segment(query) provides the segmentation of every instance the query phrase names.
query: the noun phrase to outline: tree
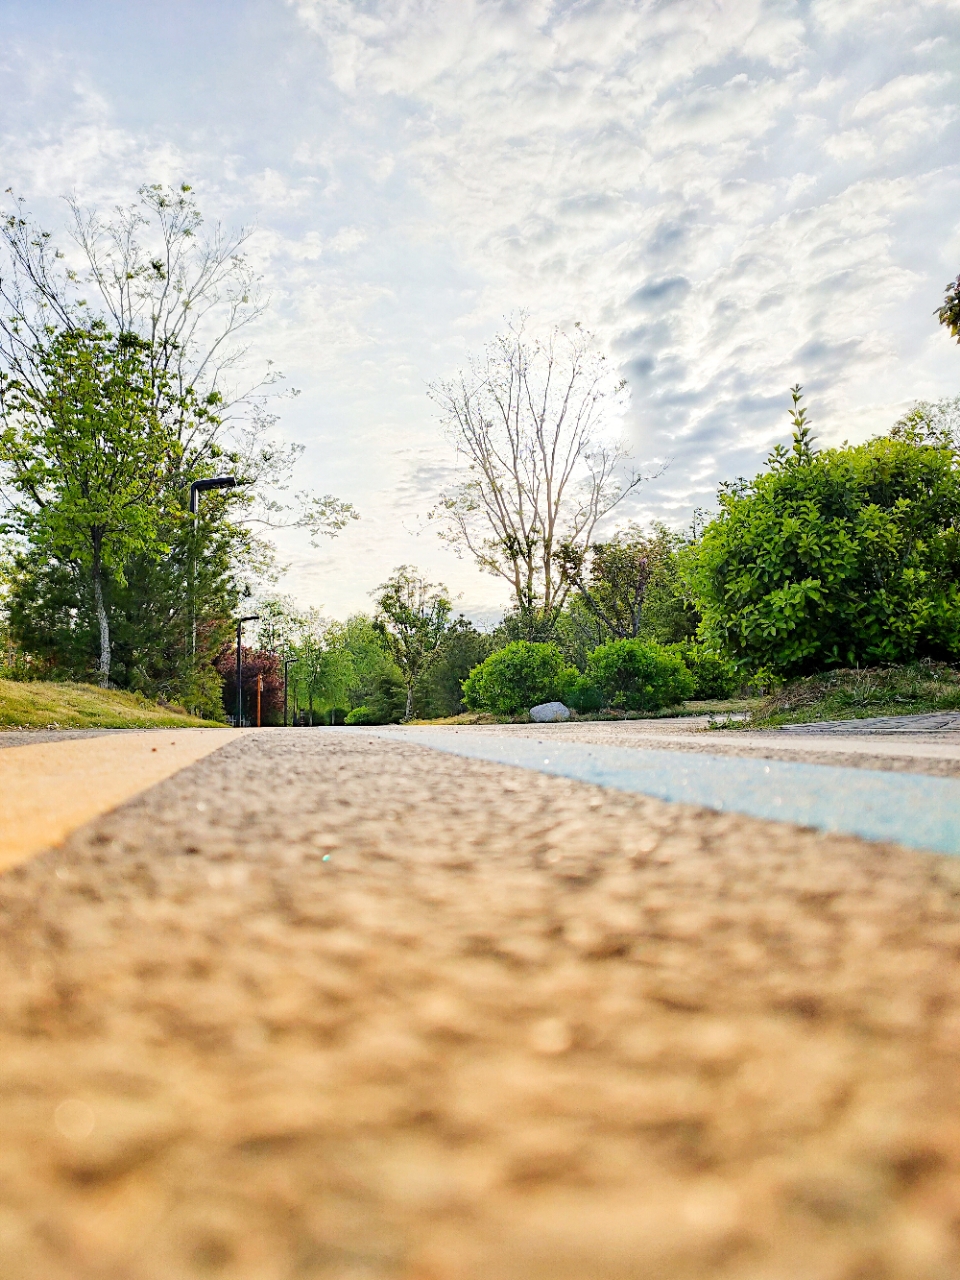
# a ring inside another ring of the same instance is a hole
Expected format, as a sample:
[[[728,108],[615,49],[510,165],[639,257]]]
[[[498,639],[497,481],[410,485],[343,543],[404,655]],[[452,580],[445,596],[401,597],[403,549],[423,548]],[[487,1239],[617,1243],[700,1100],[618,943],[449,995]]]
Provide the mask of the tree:
[[[945,326],[956,340],[960,343],[960,274],[957,279],[946,286],[944,304],[937,311],[939,323]]]
[[[720,490],[720,513],[685,557],[686,582],[703,615],[701,633],[710,648],[730,654],[742,669],[766,666],[785,674],[803,674],[834,666],[901,662],[923,656],[954,658],[960,655],[960,469],[953,449],[902,438],[881,437],[859,446],[813,452],[796,433],[793,452],[774,451],[769,469],[754,479]]]
[[[494,645],[492,637],[479,631],[465,617],[459,616],[447,629],[438,646],[421,671],[414,690],[414,712],[420,718],[454,717],[466,709],[462,686],[472,670],[492,652]]]
[[[444,586],[427,582],[414,566],[402,565],[373,593],[377,608],[374,624],[401,673],[406,694],[405,720],[409,720],[412,714],[413,690],[419,675],[444,636],[452,605]]]
[[[12,377],[0,369],[0,467],[11,492],[5,525],[54,558],[79,564],[88,573],[99,634],[99,677],[101,685],[109,684],[111,664],[110,622],[104,588],[105,576],[111,572],[122,586],[125,566],[132,556],[156,549],[166,496],[162,484],[178,445],[165,428],[163,407],[170,389],[159,399],[145,344],[131,334],[114,335],[98,320],[87,329],[60,330],[32,351],[30,378]]]
[[[604,542],[596,542],[586,550],[575,544],[563,544],[558,551],[558,561],[565,576],[581,595],[586,606],[615,639],[635,638],[640,634],[648,588],[657,570],[674,552],[674,536],[663,526],[656,526],[652,535],[646,535],[635,525]]]
[[[543,630],[539,620],[552,618],[562,606],[572,584],[557,567],[556,554],[562,544],[588,551],[597,523],[641,483],[641,475],[634,473],[621,482],[617,476],[626,451],[609,439],[610,420],[621,404],[625,383],[617,380],[578,325],[570,336],[556,329],[543,341],[529,338],[522,322],[509,328],[452,380],[434,384],[429,394],[440,407],[446,429],[466,469],[463,478],[441,497],[433,516],[442,520],[442,536],[470,554],[483,569],[504,579],[510,586],[519,614],[528,621],[531,635]]]
[[[944,398],[936,402],[918,401],[889,431],[890,438],[917,444],[925,444],[960,452],[960,396],[952,398]]]
[[[258,280],[245,256],[246,230],[227,236],[218,225],[208,232],[188,185],[173,189],[154,185],[140,188],[137,202],[106,219],[72,201],[72,237],[81,266],[73,270],[49,233],[32,223],[20,200],[0,221],[7,261],[0,269],[0,369],[11,382],[35,389],[44,383],[43,363],[53,349],[100,328],[124,342],[137,343],[145,372],[139,387],[170,439],[162,485],[166,495],[152,543],[104,573],[100,591],[107,609],[148,604],[147,614],[164,617],[164,653],[173,654],[172,636],[183,639],[174,667],[163,670],[146,650],[157,633],[152,623],[131,642],[141,653],[122,674],[154,669],[153,682],[178,684],[192,706],[220,645],[219,631],[245,578],[246,585],[268,566],[273,549],[253,531],[292,526],[308,529],[312,538],[334,535],[358,514],[338,498],[298,492],[290,502],[285,496],[301,446],[276,442],[271,402],[282,382],[268,364],[263,376],[249,378],[245,331],[265,311]],[[23,544],[18,549],[20,599],[11,604],[40,625],[51,609],[35,608],[25,593],[44,589],[44,573],[30,573],[41,564]],[[239,488],[207,495],[194,522],[185,518],[190,483],[229,469],[241,481]],[[79,613],[97,607],[81,588],[86,579],[65,562],[58,577],[57,601],[72,581],[79,591],[70,607]],[[204,559],[213,553],[218,565],[214,593],[203,594]],[[168,591],[162,599],[137,592],[143,575]],[[220,572],[223,541],[229,543],[229,573]],[[194,653],[193,622],[206,644]],[[47,652],[60,648],[60,638],[47,636]],[[139,630],[124,615],[122,630]]]
[[[283,691],[282,668],[277,653],[241,646],[242,664],[241,682],[243,715],[247,723],[254,724],[259,689],[261,725],[281,725],[283,721]],[[223,702],[233,715],[236,704],[236,650],[232,644],[222,650],[217,662],[222,681]]]

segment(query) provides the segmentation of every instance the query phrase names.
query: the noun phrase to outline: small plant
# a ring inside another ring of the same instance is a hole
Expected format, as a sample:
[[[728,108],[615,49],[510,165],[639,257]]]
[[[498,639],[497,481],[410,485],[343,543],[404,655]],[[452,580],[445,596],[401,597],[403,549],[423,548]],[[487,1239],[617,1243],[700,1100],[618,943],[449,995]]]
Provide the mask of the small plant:
[[[695,687],[695,680],[681,658],[675,653],[653,642],[625,639],[602,644],[589,655],[586,674],[587,680],[602,693],[605,704],[613,708],[629,711],[655,712],[666,706],[673,706],[690,697]]]
[[[463,685],[465,701],[473,710],[485,710],[497,715],[516,715],[538,704],[562,698],[577,676],[575,669],[567,667],[560,649],[556,644],[515,641],[492,654],[472,671]]]

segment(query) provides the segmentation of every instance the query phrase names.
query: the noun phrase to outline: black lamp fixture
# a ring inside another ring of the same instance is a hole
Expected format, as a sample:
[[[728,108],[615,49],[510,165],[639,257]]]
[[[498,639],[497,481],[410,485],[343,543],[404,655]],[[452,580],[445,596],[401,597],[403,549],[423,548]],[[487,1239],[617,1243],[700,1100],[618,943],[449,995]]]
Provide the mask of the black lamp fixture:
[[[239,482],[235,476],[229,475],[222,475],[198,480],[191,483],[190,496],[190,514],[196,516],[198,513],[199,493],[213,490],[237,487]]]

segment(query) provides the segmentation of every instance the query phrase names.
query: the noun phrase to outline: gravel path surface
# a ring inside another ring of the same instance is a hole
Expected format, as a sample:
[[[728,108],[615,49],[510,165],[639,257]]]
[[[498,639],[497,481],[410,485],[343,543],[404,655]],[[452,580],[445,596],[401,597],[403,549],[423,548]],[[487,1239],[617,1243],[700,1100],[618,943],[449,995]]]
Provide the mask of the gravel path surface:
[[[0,880],[0,1275],[6,1280],[577,1280],[952,1280],[960,1270],[960,861],[633,797],[348,731],[269,731],[245,736]]]

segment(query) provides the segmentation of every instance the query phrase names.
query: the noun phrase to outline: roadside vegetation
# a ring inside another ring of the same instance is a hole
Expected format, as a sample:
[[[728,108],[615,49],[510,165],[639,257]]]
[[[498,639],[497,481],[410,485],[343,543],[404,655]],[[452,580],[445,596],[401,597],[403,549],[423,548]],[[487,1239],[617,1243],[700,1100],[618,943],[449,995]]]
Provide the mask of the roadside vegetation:
[[[180,707],[160,704],[141,695],[82,683],[34,681],[24,683],[0,678],[0,728],[34,728],[71,729],[108,728],[172,728],[199,727],[216,723],[191,716]]]
[[[903,666],[835,670],[791,681],[754,705],[750,728],[778,727],[782,724],[915,714],[926,712],[952,712],[960,710],[960,670],[948,664],[926,661]]]
[[[791,390],[789,442],[775,446],[759,475],[722,484],[713,516],[698,512],[687,532],[623,520],[624,503],[658,473],[630,456],[616,435],[627,389],[584,329],[534,334],[522,316],[456,374],[429,390],[460,468],[429,514],[442,540],[510,588],[510,607],[494,630],[484,633],[455,611],[449,590],[406,563],[370,592],[370,610],[337,621],[269,589],[277,575],[268,530],[293,526],[332,537],[358,515],[333,495],[287,497],[298,452],[275,437],[278,375],[253,375],[239,334],[265,310],[244,252],[247,233],[205,232],[191,189],[150,186],[109,221],[73,203],[73,267],[18,203],[0,222],[7,262],[0,274],[0,666],[8,724],[188,723],[176,707],[219,721],[236,706],[234,632],[237,615],[257,615],[244,634],[241,698],[247,723],[258,706],[262,723],[364,725],[417,720],[456,723],[523,718],[536,703],[560,701],[584,718],[750,713],[752,725],[960,708],[960,399],[924,403],[862,445],[819,449],[799,385]],[[949,287],[939,322],[960,341],[960,279]]]

